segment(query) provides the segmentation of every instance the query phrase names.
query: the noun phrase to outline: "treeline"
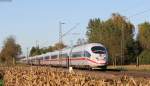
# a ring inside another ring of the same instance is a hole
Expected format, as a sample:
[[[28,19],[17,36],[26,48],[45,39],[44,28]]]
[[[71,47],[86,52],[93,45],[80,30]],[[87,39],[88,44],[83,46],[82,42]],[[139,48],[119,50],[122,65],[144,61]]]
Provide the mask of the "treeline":
[[[48,52],[52,52],[56,50],[62,49],[68,47],[72,47],[70,46],[68,46],[63,43],[64,42],[61,43],[57,42],[59,43],[55,43],[54,46],[51,46],[51,45],[47,47],[43,47],[41,48],[37,45],[38,46],[33,46],[30,51],[29,54],[29,56],[32,56],[44,54]],[[82,45],[88,43],[84,40],[86,39],[83,39],[79,38],[76,43],[76,44],[72,46],[76,46]]]
[[[87,31],[87,35],[88,41],[89,43],[93,42],[100,43],[104,44],[107,48],[109,53],[109,63],[112,64],[133,64],[137,63],[148,64],[150,63],[150,24],[149,22],[145,22],[141,24],[138,25],[139,33],[137,38],[135,40],[133,36],[134,36],[135,26],[125,17],[117,13],[113,13],[115,14],[112,14],[111,18],[108,19],[104,21],[99,18],[91,19],[90,20],[88,24]]]
[[[41,54],[44,54],[48,52],[52,52],[56,50],[63,49],[63,48],[69,47],[69,46],[65,45],[64,43],[55,43],[54,46],[52,46],[51,45],[47,47],[42,47],[41,49],[39,46],[34,46],[31,49],[29,53],[29,56],[41,55]],[[77,41],[75,45],[72,46],[79,46],[80,45],[86,44],[86,42],[85,39],[81,39],[80,37]],[[70,47],[71,47],[71,46]]]
[[[29,56],[33,56],[43,54],[48,52],[52,52],[56,50],[62,49],[66,47],[68,47],[62,43],[57,43],[53,46],[46,47],[42,48],[39,48],[39,46],[34,46],[31,48]]]

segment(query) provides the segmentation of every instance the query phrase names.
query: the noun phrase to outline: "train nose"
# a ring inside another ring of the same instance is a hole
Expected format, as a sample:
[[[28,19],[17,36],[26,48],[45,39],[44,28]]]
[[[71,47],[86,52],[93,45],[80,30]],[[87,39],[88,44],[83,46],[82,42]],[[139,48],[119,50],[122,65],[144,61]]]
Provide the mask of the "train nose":
[[[106,57],[106,54],[99,54],[100,57]]]
[[[96,58],[96,61],[99,63],[104,64],[108,62],[104,59],[100,58]]]

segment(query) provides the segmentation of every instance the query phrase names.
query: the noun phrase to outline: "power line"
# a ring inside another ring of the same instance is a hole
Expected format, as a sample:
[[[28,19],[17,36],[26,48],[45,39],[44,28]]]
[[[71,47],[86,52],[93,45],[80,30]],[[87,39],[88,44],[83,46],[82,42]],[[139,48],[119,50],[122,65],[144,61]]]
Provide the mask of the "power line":
[[[67,35],[79,25],[79,23],[76,24],[66,32],[63,34],[62,33],[62,37],[66,36]],[[59,42],[57,38],[56,40],[51,42],[53,44],[57,43],[58,42]],[[75,34],[80,34],[78,33],[72,33]]]
[[[125,13],[131,10],[134,10],[136,8],[137,10],[137,6],[138,6],[144,1],[141,0],[140,2],[136,3],[135,2],[133,6],[133,3],[132,6],[126,8],[120,11],[121,12]]]
[[[71,28],[65,33],[61,36],[63,37],[66,36],[66,35],[76,28],[79,24],[78,22],[76,25]]]
[[[150,11],[150,9],[146,9],[148,10],[145,10],[141,12],[139,12],[128,17],[129,19],[142,14]]]

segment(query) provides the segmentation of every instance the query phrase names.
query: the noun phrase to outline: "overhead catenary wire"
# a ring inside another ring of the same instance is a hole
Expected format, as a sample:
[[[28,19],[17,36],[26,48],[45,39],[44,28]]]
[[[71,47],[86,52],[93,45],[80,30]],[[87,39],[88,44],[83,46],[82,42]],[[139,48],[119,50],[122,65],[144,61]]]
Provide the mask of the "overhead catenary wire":
[[[133,6],[133,3],[132,6],[130,6],[120,11],[122,14],[122,12],[125,13],[136,8],[137,10],[137,6],[142,5],[140,4],[144,1],[141,0],[140,2],[136,3],[135,2]]]
[[[71,28],[65,33],[61,36],[63,37],[66,36],[66,35],[75,29],[79,24],[78,22],[76,25],[75,25]]]
[[[147,12],[150,12],[150,9],[148,9],[143,11],[142,11],[129,16],[128,19],[129,17],[129,19],[139,15],[143,14]]]
[[[72,31],[77,28],[77,27],[80,23],[78,23],[76,24],[71,28],[63,34],[62,34],[62,37],[64,37],[67,35]],[[51,42],[52,45],[54,45],[55,43],[59,42],[57,38],[56,40]],[[75,33],[75,34],[79,34],[79,33]],[[74,34],[74,33],[73,34]]]

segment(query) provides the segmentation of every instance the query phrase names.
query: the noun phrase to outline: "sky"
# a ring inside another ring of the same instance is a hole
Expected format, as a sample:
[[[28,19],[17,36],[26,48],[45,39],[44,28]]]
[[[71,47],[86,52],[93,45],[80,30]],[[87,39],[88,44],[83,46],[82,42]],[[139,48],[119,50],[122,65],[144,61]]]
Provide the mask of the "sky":
[[[17,43],[18,43],[22,46],[23,54],[25,54],[28,48],[30,49],[31,47],[36,45],[37,43],[41,47],[45,47],[51,45],[52,45],[57,42],[58,42],[59,34],[59,22],[63,22],[66,23],[62,25],[62,32],[64,33],[68,31],[70,29],[75,26],[74,30],[64,37],[63,38],[64,43],[68,45],[70,45],[72,40],[73,44],[75,44],[77,39],[82,38],[86,38],[86,32],[89,19],[94,18],[99,18],[103,20],[108,20],[106,19],[110,18],[112,13],[119,13],[122,15],[127,17],[129,21],[130,21],[136,26],[141,23],[145,21],[150,21],[150,15],[149,17],[150,11],[150,5],[149,7],[150,0],[9,0],[5,2],[4,0],[0,0],[0,48],[2,48],[4,40],[11,35],[16,37]],[[136,15],[136,14],[142,12],[140,15]]]

